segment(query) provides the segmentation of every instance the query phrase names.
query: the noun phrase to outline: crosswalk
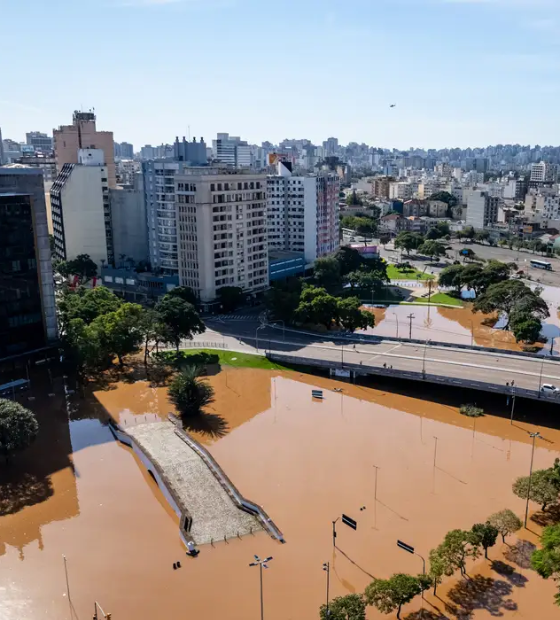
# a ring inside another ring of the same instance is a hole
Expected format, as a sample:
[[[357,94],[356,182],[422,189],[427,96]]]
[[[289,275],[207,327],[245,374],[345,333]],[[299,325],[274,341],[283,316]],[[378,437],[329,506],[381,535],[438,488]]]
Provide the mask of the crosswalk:
[[[227,315],[215,315],[204,318],[207,320],[230,321],[235,320],[239,321],[244,320],[258,320],[258,315],[254,314],[250,315],[225,314]]]

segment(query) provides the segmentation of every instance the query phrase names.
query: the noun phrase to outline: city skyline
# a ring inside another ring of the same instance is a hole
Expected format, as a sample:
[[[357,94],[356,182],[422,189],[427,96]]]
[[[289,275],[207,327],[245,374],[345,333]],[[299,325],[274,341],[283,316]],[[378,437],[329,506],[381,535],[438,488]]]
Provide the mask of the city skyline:
[[[546,104],[557,92],[560,49],[554,41],[556,22],[550,10],[560,6],[560,0],[390,0],[351,0],[342,8],[333,1],[284,2],[281,9],[251,0],[105,0],[92,11],[93,3],[62,0],[48,5],[32,0],[24,6],[13,2],[2,8],[7,48],[18,49],[5,68],[4,81],[10,88],[0,98],[0,122],[4,137],[22,141],[29,130],[46,131],[70,122],[73,110],[95,108],[101,130],[113,131],[117,142],[128,141],[137,146],[172,141],[176,135],[204,136],[208,144],[215,133],[227,131],[257,145],[265,139],[278,144],[285,136],[305,136],[317,145],[333,134],[344,144],[356,142],[387,148],[464,148],[484,144],[560,144],[560,133]],[[37,49],[18,45],[21,23],[26,23],[26,35],[39,42],[46,31],[56,34],[49,42],[54,73],[37,63]]]

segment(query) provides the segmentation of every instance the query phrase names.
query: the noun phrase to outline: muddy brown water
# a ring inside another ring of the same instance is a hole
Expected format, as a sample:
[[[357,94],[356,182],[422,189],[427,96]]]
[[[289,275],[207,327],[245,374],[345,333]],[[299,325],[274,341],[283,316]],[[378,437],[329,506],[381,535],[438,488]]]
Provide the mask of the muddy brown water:
[[[321,563],[331,561],[331,597],[361,591],[374,577],[386,577],[395,572],[421,572],[421,560],[396,548],[396,539],[404,540],[425,557],[450,528],[467,528],[506,506],[522,515],[524,504],[511,493],[511,480],[528,472],[531,447],[527,433],[536,427],[490,416],[472,420],[459,415],[456,407],[308,375],[231,368],[209,378],[217,392],[211,413],[224,419],[219,434],[197,433],[245,496],[263,505],[284,533],[287,543],[283,546],[263,534],[204,547],[197,560],[188,559],[179,540],[177,520],[153,481],[129,449],[115,442],[103,420],[108,414],[126,425],[165,416],[170,409],[164,388],[151,388],[145,383],[123,384],[87,397],[74,421],[67,420],[63,397],[39,399],[30,405],[37,411],[43,430],[37,444],[0,473],[0,619],[7,620],[90,618],[95,599],[118,620],[141,620],[186,618],[259,619],[259,570],[248,566],[255,554],[275,557],[264,575],[266,618],[273,620],[318,618],[318,608],[325,598],[325,576]],[[497,615],[545,619],[559,617],[553,602],[554,584],[540,579],[507,547],[497,546],[489,551],[496,571],[483,559],[468,568],[473,582],[447,579],[437,599],[428,594],[425,607],[435,614],[436,608],[450,617],[488,618]],[[541,427],[545,439],[536,444],[535,468],[551,465],[560,445],[560,431]],[[337,550],[332,547],[332,520],[345,513],[358,521],[356,532],[337,522]],[[420,598],[403,609],[403,618],[420,610]],[[67,556],[70,594],[68,602],[62,554]],[[322,403],[311,399],[311,387],[325,390]],[[537,535],[524,531],[520,537],[533,545]],[[181,559],[182,569],[173,572],[172,563]],[[368,619],[383,617],[374,610],[368,610]]]

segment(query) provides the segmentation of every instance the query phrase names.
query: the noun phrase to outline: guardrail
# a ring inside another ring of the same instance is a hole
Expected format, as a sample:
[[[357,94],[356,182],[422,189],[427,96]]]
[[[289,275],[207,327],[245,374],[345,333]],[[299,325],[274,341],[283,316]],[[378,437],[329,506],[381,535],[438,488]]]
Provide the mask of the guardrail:
[[[369,334],[341,333],[336,333],[325,334],[321,333],[295,329],[286,327],[285,330],[295,334],[306,335],[331,341],[345,341],[369,343],[379,343],[385,341],[418,344],[425,345],[428,340],[400,338],[389,336],[382,336]],[[534,353],[523,352],[519,352],[503,349],[482,347],[475,345],[470,345],[442,342],[430,339],[430,346],[457,349],[470,350],[485,353],[494,353],[531,358],[541,360],[560,361],[560,356],[554,355],[549,355],[545,357]],[[277,325],[267,324],[267,326],[276,329],[280,329]]]
[[[515,387],[514,391],[510,386],[465,379],[455,379],[427,373],[412,371],[406,371],[362,364],[348,363],[344,361],[344,368],[354,372],[359,375],[378,375],[446,385],[450,385],[494,393],[499,393],[532,399],[550,402],[558,402],[558,398],[538,391]],[[289,355],[279,353],[267,352],[267,358],[276,362],[295,365],[312,366],[331,369],[341,367],[338,361],[326,360]]]
[[[224,489],[239,508],[257,517],[261,522],[265,530],[274,538],[283,543],[286,542],[282,533],[262,507],[244,498],[208,450],[200,444],[181,428],[180,423],[175,415],[169,413],[168,418],[175,427],[175,434],[191,448],[201,458]]]

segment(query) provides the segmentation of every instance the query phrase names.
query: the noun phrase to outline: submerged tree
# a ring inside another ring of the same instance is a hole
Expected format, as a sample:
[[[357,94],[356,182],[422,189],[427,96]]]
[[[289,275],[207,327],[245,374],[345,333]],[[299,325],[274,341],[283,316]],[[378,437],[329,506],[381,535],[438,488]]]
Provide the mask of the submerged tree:
[[[504,543],[505,543],[505,537],[518,531],[522,526],[521,520],[510,509],[506,509],[489,516],[488,523],[495,527],[501,535]]]
[[[38,433],[39,426],[35,416],[31,411],[14,401],[4,399],[0,399],[0,453],[4,455],[6,461],[8,464],[10,456],[14,453],[25,449],[34,441]]]
[[[176,407],[183,419],[187,419],[201,414],[206,406],[210,405],[214,400],[214,389],[208,382],[200,378],[202,373],[199,367],[191,366],[186,368],[173,379],[169,387],[169,396],[170,400]]]

